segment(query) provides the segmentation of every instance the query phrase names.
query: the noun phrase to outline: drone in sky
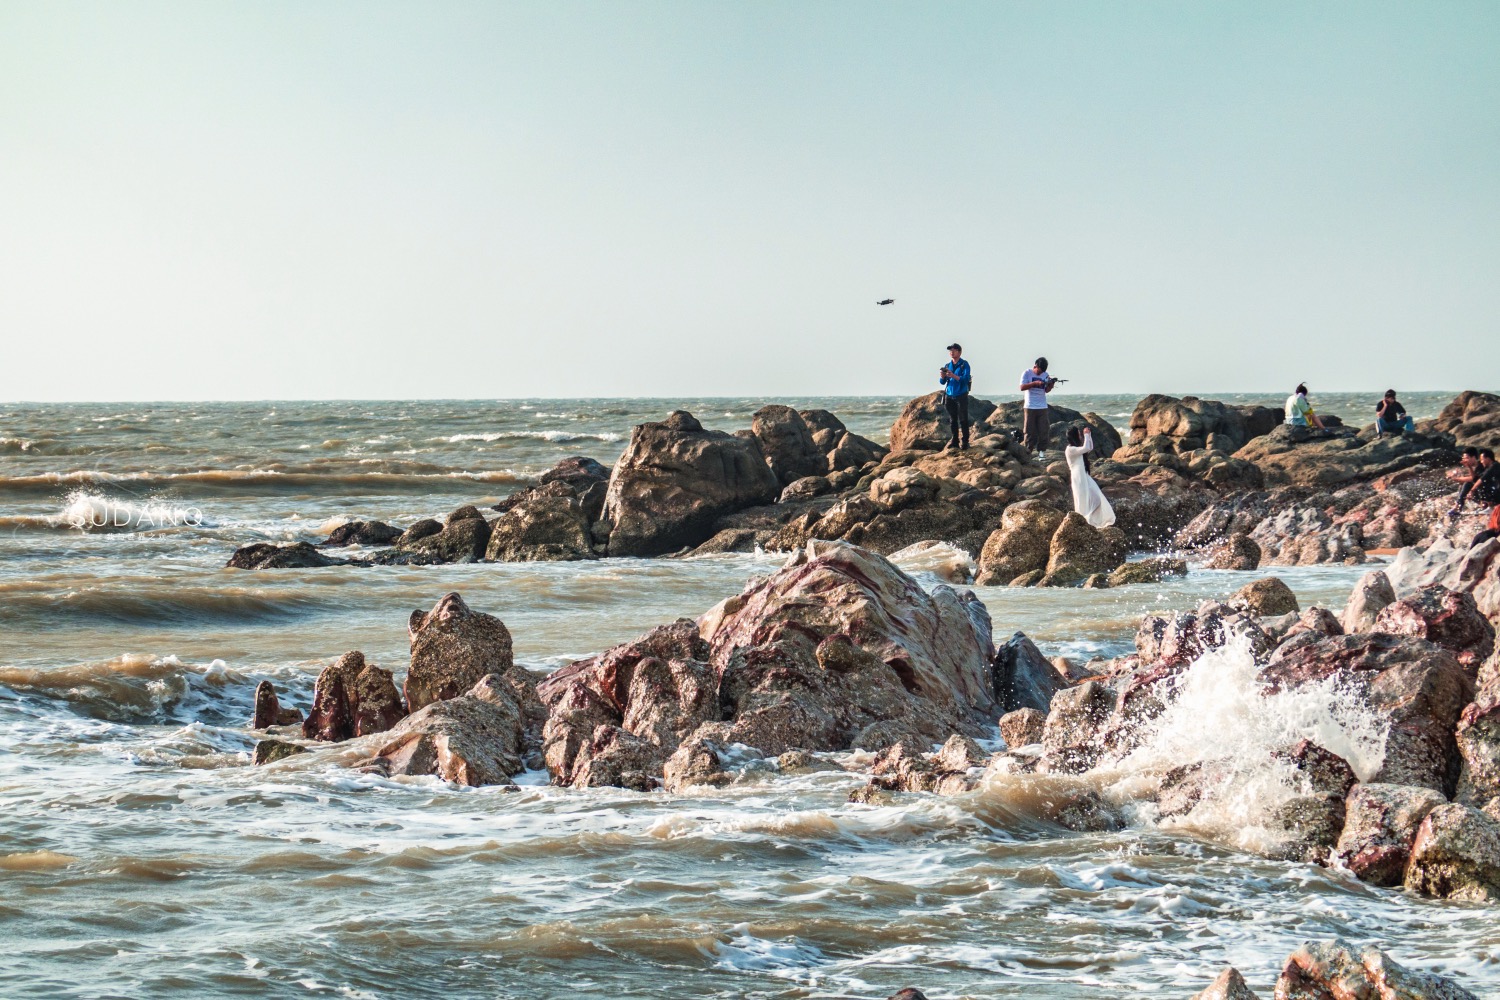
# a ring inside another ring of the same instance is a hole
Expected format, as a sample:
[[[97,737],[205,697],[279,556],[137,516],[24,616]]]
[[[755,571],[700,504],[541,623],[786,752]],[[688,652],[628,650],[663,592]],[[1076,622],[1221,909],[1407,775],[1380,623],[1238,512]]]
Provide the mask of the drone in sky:
[[[892,304],[896,301],[892,298],[888,298],[875,302],[879,306],[884,306]]]

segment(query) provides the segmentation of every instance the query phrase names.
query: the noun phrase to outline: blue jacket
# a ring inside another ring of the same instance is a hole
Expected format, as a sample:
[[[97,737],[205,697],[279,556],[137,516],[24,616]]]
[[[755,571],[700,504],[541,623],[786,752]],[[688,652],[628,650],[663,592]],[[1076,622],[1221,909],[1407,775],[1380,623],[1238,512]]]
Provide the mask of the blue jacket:
[[[947,396],[956,396],[967,395],[971,388],[971,370],[968,361],[961,358],[956,361],[951,361],[944,365],[943,371],[949,373],[946,377],[940,378],[940,383],[944,386]]]

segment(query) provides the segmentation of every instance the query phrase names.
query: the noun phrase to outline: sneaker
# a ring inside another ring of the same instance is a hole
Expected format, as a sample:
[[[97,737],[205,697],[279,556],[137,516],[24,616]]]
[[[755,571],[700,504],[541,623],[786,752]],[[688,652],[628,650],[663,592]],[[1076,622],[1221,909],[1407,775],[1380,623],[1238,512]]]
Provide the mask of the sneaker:
[[[1046,462],[1046,451],[1039,451],[1036,457],[1039,462]]]

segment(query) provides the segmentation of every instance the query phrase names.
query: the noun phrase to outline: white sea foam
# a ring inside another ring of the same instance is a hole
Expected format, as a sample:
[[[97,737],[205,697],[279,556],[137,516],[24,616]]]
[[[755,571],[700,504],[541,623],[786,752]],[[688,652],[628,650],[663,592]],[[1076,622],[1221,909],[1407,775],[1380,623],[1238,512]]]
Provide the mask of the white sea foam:
[[[1345,759],[1361,780],[1368,780],[1383,763],[1389,723],[1335,677],[1271,693],[1258,677],[1258,666],[1246,643],[1237,641],[1203,655],[1176,680],[1174,695],[1165,711],[1151,723],[1143,741],[1118,766],[1136,776],[1143,772],[1161,773],[1171,768],[1200,761],[1212,762],[1227,775],[1177,825],[1191,826],[1242,848],[1261,850],[1281,835],[1267,826],[1278,806],[1309,790],[1293,767],[1273,754],[1305,738]],[[1127,778],[1117,788],[1124,791],[1132,780]]]
[[[554,443],[564,443],[584,441],[615,442],[623,440],[623,435],[614,432],[596,433],[589,433],[548,430],[546,431],[512,431],[481,433],[461,433],[438,439],[450,443],[479,442],[491,443],[502,440],[542,440]]]

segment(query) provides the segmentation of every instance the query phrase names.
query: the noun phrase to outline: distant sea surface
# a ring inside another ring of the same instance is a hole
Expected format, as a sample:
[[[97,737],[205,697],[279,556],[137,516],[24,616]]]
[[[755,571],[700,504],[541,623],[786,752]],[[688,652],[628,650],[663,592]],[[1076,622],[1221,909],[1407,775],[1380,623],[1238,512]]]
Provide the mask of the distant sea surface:
[[[782,563],[779,556],[246,572],[223,568],[234,547],[253,541],[320,540],[346,519],[377,518],[401,525],[501,498],[569,454],[614,462],[634,425],[686,408],[711,428],[742,429],[765,401],[833,410],[852,430],[882,442],[907,398],[651,399],[0,405],[0,929],[0,997],[882,997],[911,984],[933,997],[1189,996],[1232,962],[1268,993],[1276,966],[1302,939],[1335,935],[1388,947],[1405,963],[1462,973],[1476,993],[1500,990],[1500,915],[1362,886],[1336,870],[1262,860],[1244,849],[1231,825],[1165,828],[1143,813],[1120,833],[1073,835],[1037,817],[1038,788],[1022,782],[955,798],[913,797],[885,807],[848,804],[855,777],[835,772],[748,782],[702,796],[554,790],[533,773],[518,793],[367,776],[333,762],[252,770],[246,725],[256,682],[272,678],[290,704],[306,709],[318,670],[349,648],[402,675],[407,662],[406,616],[452,590],[508,624],[521,662],[547,670],[711,606]],[[1115,655],[1129,648],[1141,613],[1228,594],[1257,574],[1198,570],[1170,584],[1108,591],[978,589],[1002,637],[1023,629],[1050,654]],[[1340,607],[1362,568],[1287,568],[1302,603]],[[1099,413],[1126,433],[1136,396],[1056,395],[1058,404]],[[1313,397],[1319,411],[1367,423],[1379,391]],[[1251,746],[1266,723],[1248,710],[1220,721],[1229,738]],[[1454,392],[1403,396],[1416,418],[1434,416]],[[1243,671],[1223,671],[1223,703],[1251,697]],[[1284,394],[1207,396],[1281,407]]]

